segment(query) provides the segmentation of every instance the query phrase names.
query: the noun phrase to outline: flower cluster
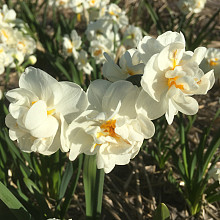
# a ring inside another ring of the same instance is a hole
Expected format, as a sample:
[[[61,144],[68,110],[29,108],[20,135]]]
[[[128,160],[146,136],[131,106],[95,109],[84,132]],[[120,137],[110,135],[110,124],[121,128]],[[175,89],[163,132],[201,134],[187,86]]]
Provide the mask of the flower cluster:
[[[124,165],[137,155],[144,140],[153,137],[155,130],[154,125],[151,120],[156,119],[165,114],[167,120],[170,125],[178,111],[188,115],[195,114],[198,110],[198,102],[190,96],[197,94],[205,94],[214,84],[214,74],[213,69],[206,74],[198,67],[206,53],[206,48],[200,47],[193,51],[185,51],[185,39],[182,33],[167,31],[156,39],[146,35],[135,48],[126,51],[120,59],[118,67],[106,52],[105,56],[107,60],[103,68],[103,73],[110,81],[100,79],[91,82],[86,93],[76,84],[68,82],[58,82],[40,69],[27,68],[19,80],[19,88],[7,92],[6,96],[11,103],[9,107],[9,113],[6,118],[6,125],[10,128],[9,135],[12,140],[17,140],[20,148],[24,151],[29,152],[33,151],[48,155],[60,149],[64,152],[69,152],[69,159],[74,161],[79,154],[96,155],[98,168],[108,173],[117,165]],[[81,43],[73,31],[76,42]]]
[[[108,1],[101,1],[92,1],[98,5],[102,6],[92,10],[96,10],[96,14],[93,12],[93,16],[89,16],[89,23],[85,32],[88,40],[90,44],[88,50],[91,55],[95,60],[96,64],[103,64],[105,61],[104,52],[108,53],[113,59],[115,56],[115,52],[119,48],[121,41],[125,47],[136,47],[138,43],[142,38],[142,33],[140,28],[128,24],[128,18],[125,13],[120,7],[112,3],[107,5]],[[71,31],[70,36],[66,35],[63,38],[63,51],[65,56],[73,56],[75,62],[80,70],[82,69],[85,73],[90,74],[92,70],[92,68],[87,61],[88,55],[81,47],[82,42],[80,37],[77,33],[75,29]],[[83,4],[85,10],[89,8],[85,6],[86,0]],[[123,36],[119,33],[123,31]]]
[[[8,9],[8,6],[5,4],[1,10],[0,8],[0,74],[4,73],[5,67],[9,66],[13,68],[17,65],[19,65],[23,63],[30,55],[34,53],[36,46],[36,44],[33,38],[28,35],[25,29],[27,25],[22,21],[16,18],[16,12],[12,9]]]

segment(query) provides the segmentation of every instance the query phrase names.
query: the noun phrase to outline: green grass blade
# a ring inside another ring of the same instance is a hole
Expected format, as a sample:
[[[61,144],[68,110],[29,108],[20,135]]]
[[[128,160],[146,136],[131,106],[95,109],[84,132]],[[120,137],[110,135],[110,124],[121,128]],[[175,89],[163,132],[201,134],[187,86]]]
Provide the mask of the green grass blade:
[[[27,210],[26,209],[13,194],[9,191],[5,185],[0,182],[0,198],[6,205],[10,210],[16,217],[16,219],[21,220],[31,219],[31,217]]]

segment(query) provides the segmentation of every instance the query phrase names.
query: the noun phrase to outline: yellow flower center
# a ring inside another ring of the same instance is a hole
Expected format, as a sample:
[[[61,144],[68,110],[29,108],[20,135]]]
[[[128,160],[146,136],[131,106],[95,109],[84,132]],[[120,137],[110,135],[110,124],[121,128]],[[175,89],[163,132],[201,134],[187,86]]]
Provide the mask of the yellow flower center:
[[[116,120],[112,120],[114,119],[110,120],[109,120],[104,123],[100,125],[100,127],[102,130],[102,132],[99,132],[97,135],[97,137],[104,136],[110,136],[117,139],[121,137],[119,135],[115,133],[115,129],[116,125],[115,126]]]
[[[0,52],[1,53],[4,51],[1,47]]]
[[[168,81],[168,86],[170,90],[171,86],[173,86],[173,85],[177,88],[181,89],[182,91],[184,88],[184,86],[180,84],[178,84],[180,85],[176,84],[176,80],[180,77],[177,76],[173,78],[169,78]]]
[[[99,49],[94,52],[94,56],[99,56],[101,53],[102,55],[102,51],[103,50]]]
[[[214,58],[210,60],[209,63],[211,66],[215,66],[219,64],[218,59],[216,58]]]
[[[65,3],[66,2],[61,0],[59,3],[59,5],[64,5]]]

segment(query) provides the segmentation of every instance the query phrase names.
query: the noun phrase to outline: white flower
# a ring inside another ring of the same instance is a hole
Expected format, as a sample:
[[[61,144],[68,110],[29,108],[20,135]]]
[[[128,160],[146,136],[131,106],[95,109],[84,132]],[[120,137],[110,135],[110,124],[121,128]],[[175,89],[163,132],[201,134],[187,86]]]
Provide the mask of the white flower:
[[[0,25],[0,43],[3,43],[10,46],[11,45],[13,46],[14,44],[15,46],[17,41],[16,38],[18,31],[13,29],[12,27],[4,27]]]
[[[137,48],[141,58],[144,63],[146,64],[153,55],[160,52],[162,49],[171,43],[176,42],[178,42],[184,45],[185,48],[185,39],[182,33],[172,32],[173,31],[168,31],[158,36],[156,39],[150,36],[145,36],[139,43]]]
[[[106,7],[103,7],[103,9],[101,9],[100,13],[105,16],[108,16],[113,22],[114,20],[114,23],[118,25],[119,29],[120,28],[124,26],[128,25],[128,18],[125,14],[125,11],[124,11],[117,5],[113,3],[112,3]]]
[[[19,79],[19,88],[7,92],[6,97],[11,103],[9,106],[9,113],[6,117],[5,123],[9,128],[9,135],[12,140],[17,140],[19,148],[23,151],[28,152],[38,152],[45,155],[49,155],[57,151],[60,147],[60,117],[65,117],[65,120],[72,120],[76,114],[81,113],[87,106],[87,99],[85,94],[79,86],[73,83],[67,82],[59,82],[43,71],[31,67],[26,69]]]
[[[2,74],[4,72],[5,68],[6,67],[10,65],[13,61],[12,55],[13,54],[9,53],[7,46],[5,44],[1,44],[0,42],[0,74]]]
[[[156,50],[160,50],[161,46],[163,49],[158,53],[154,54],[147,63],[144,69],[144,74],[142,78],[141,83],[143,89],[138,99],[137,104],[141,111],[145,110],[145,114],[151,119],[155,119],[165,114],[168,123],[171,124],[175,115],[179,111],[185,114],[190,115],[197,113],[198,109],[198,102],[190,96],[194,94],[206,94],[208,90],[212,88],[215,80],[213,70],[205,74],[203,72],[199,67],[200,62],[205,57],[206,49],[201,47],[196,49],[194,53],[190,51],[185,51],[185,43],[179,41],[179,38],[173,38],[173,43],[169,37],[167,40],[165,38],[163,42],[169,42],[168,46],[163,47],[159,44],[160,48],[156,48]],[[157,41],[153,41],[154,44]],[[170,36],[170,34],[166,35]]]
[[[104,52],[111,54],[113,49],[113,45],[111,41],[105,38],[100,38],[100,40],[93,40],[90,44],[89,52],[91,53],[91,56],[95,58],[96,62],[96,64],[99,64],[104,62],[105,60],[104,56]]]
[[[100,38],[100,36],[103,37],[104,35],[107,39],[110,33],[111,35],[112,24],[107,21],[109,20],[103,19],[98,19],[98,20],[94,22],[90,22],[88,26],[87,27],[86,31],[86,35],[89,41],[96,40]]]
[[[204,59],[201,64],[202,65],[200,65],[203,70],[204,71],[208,71],[212,69],[214,69],[215,76],[216,78],[220,78],[220,49],[216,48],[208,48]]]
[[[58,7],[67,8],[69,5],[69,1],[71,0],[49,0],[49,4],[50,6],[54,6]]]
[[[82,50],[79,53],[79,55],[76,61],[77,65],[79,70],[83,70],[86,74],[90,75],[92,70],[94,69],[92,67],[88,61],[87,56],[88,58],[88,55],[86,51]]]
[[[84,0],[70,0],[69,7],[74,11],[72,12],[78,13],[82,13],[83,11],[84,5],[83,4]]]
[[[18,32],[16,36],[17,44],[16,46],[17,50],[21,52],[24,56],[28,56],[34,53],[34,52],[36,48],[36,43],[34,39],[32,37],[28,36],[22,34],[22,32]]]
[[[152,137],[154,133],[154,126],[152,122],[141,115],[136,115],[135,105],[136,99],[139,93],[140,89],[127,81],[120,81],[113,83],[103,80],[95,80],[90,85],[87,92],[89,103],[90,104],[87,110],[67,127],[67,126],[63,128],[64,136],[64,142],[63,146],[68,146],[63,150],[68,151],[70,148],[69,160],[74,160],[81,152],[89,155],[96,154],[97,160],[97,165],[98,169],[104,168],[104,172],[108,173],[113,169],[115,165],[124,165],[129,163],[130,159],[134,158],[139,151],[144,139]]]
[[[105,59],[106,57],[107,62],[104,63],[103,70],[103,75],[109,80],[113,82],[119,80],[125,79],[129,77],[130,76],[138,74],[143,74],[144,70],[144,65],[145,64],[141,63],[140,57],[138,51],[134,49],[130,49],[124,53],[120,59],[119,63],[120,67],[117,65],[107,53],[104,53]]]
[[[15,26],[16,14],[16,12],[12,9],[8,9],[8,6],[5,4],[4,4],[2,9],[0,9],[0,25],[4,26],[8,26],[12,27]]]
[[[71,38],[70,39],[68,35],[65,35],[63,38],[63,48],[65,55],[69,56],[73,55],[74,58],[77,59],[79,55],[78,51],[77,51],[80,47],[82,42],[80,37],[75,30],[72,30],[71,34]]]
[[[186,14],[190,12],[196,13],[200,13],[204,7],[206,3],[206,0],[179,0],[178,5],[178,6],[183,13]]]
[[[2,99],[3,95],[3,93],[1,89],[0,90],[0,101]]]
[[[126,46],[133,47],[137,47],[137,45],[142,38],[142,32],[140,28],[138,27],[133,26],[135,25],[129,25],[125,32],[124,31],[124,36],[122,37],[126,40],[123,41],[123,44]]]

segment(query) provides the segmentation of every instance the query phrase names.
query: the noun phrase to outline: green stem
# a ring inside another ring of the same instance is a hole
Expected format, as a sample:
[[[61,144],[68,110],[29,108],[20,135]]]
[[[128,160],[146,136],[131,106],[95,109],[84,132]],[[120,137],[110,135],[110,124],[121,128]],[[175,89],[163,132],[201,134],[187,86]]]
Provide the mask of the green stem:
[[[86,210],[86,215],[87,219],[100,219],[102,206],[103,184],[104,186],[104,173],[103,169],[99,170],[97,170],[96,165],[96,155],[86,155],[85,158],[84,162],[83,175],[83,179],[85,192]]]

